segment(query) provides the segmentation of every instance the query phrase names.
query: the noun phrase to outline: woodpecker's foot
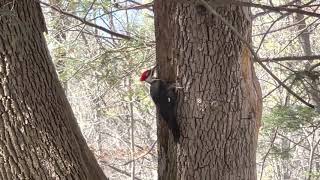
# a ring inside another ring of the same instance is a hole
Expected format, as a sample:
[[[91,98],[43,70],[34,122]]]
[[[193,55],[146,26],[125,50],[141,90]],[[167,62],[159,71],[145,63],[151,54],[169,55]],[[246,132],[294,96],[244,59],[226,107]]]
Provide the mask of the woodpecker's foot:
[[[183,89],[183,87],[178,85],[177,83],[173,83],[167,88],[170,89],[174,88],[177,89]]]

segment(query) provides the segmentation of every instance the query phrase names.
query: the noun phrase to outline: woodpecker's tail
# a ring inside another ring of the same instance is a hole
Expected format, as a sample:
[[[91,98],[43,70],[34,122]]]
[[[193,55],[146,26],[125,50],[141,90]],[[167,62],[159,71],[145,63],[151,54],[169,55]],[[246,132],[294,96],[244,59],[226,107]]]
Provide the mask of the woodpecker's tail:
[[[169,128],[171,131],[173,135],[174,139],[174,140],[177,144],[179,141],[180,135],[180,131],[179,127],[175,118],[173,119],[171,119],[168,123]]]
[[[174,139],[175,143],[178,143],[179,141],[180,136],[180,132],[179,129],[175,129],[177,130],[172,130],[172,132]]]

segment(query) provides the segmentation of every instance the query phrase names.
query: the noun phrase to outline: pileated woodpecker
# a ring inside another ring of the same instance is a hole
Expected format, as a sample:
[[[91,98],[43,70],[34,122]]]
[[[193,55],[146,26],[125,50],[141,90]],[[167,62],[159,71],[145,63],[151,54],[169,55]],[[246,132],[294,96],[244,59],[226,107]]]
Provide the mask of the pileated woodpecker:
[[[177,123],[176,114],[176,88],[174,83],[170,83],[166,81],[152,77],[156,68],[152,68],[143,72],[140,78],[140,81],[144,81],[150,84],[150,95],[156,106],[159,111],[160,115],[166,122],[173,135],[175,143],[176,142],[178,142],[180,135],[179,127]]]

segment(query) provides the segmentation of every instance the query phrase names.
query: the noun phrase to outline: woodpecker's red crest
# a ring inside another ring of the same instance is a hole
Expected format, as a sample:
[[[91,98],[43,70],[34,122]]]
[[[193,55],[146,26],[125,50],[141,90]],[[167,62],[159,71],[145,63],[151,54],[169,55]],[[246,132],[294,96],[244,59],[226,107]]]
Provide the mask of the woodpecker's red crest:
[[[143,72],[140,78],[140,81],[145,81],[151,74],[151,70],[147,70]]]

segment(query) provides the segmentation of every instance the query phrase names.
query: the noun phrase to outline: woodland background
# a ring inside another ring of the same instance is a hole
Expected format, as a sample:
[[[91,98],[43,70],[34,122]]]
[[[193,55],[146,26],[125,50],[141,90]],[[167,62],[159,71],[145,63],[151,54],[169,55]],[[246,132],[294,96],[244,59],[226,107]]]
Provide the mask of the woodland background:
[[[45,16],[48,29],[46,36],[49,48],[60,78],[82,131],[90,147],[94,152],[101,166],[110,179],[129,179],[134,172],[136,179],[157,179],[157,145],[155,108],[148,94],[148,86],[139,82],[139,75],[144,69],[152,67],[155,63],[154,17],[152,7],[152,1],[132,0],[111,1],[107,0],[49,0],[41,2]],[[276,81],[257,64],[255,64],[256,72],[263,90],[263,121],[259,136],[259,145],[257,155],[258,178],[263,180],[306,179],[320,179],[320,153],[319,149],[320,137],[320,121],[319,109],[315,110],[309,108],[291,95]],[[319,30],[319,17],[313,16],[306,13],[279,12],[261,8],[252,8],[253,27],[252,32],[252,40],[254,49],[268,67],[277,77],[303,99],[310,99],[316,104],[320,105],[319,80],[320,73]],[[310,1],[300,0],[260,0],[252,2],[266,5],[270,7],[302,7],[305,12],[320,13],[320,2],[314,0]],[[114,32],[118,32],[132,38],[129,42],[110,34],[108,29]]]

